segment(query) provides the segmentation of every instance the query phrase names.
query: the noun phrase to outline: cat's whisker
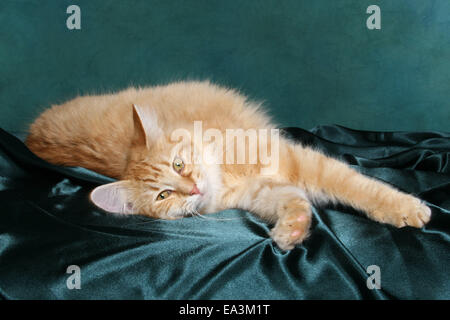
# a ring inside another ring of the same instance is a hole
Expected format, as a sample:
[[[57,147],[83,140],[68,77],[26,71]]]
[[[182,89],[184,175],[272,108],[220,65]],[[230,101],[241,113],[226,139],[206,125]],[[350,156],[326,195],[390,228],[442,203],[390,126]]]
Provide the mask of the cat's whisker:
[[[153,219],[151,220],[150,220],[134,223],[125,224],[124,226],[126,227],[131,226],[137,226],[144,225],[152,223],[159,222],[157,221],[161,219]]]
[[[239,220],[244,219],[242,218],[217,218],[211,217],[204,215],[201,214],[197,211],[194,212],[195,216],[196,216],[203,219],[211,220],[222,221]]]

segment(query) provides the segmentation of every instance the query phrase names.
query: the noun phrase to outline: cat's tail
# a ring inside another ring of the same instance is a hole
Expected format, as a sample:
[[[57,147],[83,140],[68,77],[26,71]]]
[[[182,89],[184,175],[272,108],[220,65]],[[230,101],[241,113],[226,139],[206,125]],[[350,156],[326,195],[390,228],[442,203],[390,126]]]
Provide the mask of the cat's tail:
[[[111,112],[104,111],[100,108],[87,109],[91,104],[83,97],[68,102],[62,105],[52,107],[43,112],[31,125],[25,143],[30,150],[39,157],[53,164],[65,166],[80,166],[114,178],[119,177],[125,169],[130,141],[131,130],[123,130],[124,127],[132,127],[132,120],[131,105],[129,111],[129,117],[123,116],[116,116]]]

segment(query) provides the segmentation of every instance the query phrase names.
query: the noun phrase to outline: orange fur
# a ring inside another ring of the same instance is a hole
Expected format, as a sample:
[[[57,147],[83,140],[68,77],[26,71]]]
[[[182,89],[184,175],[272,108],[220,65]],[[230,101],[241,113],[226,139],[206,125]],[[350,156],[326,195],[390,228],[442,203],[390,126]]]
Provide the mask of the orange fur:
[[[111,204],[117,212],[142,214],[165,219],[175,219],[191,214],[202,214],[230,208],[238,208],[251,211],[276,225],[270,234],[282,249],[290,249],[307,237],[311,219],[310,202],[339,201],[365,211],[371,219],[401,227],[406,225],[420,227],[429,221],[431,212],[419,199],[401,192],[386,184],[360,174],[344,163],[326,156],[319,152],[280,137],[279,149],[280,159],[278,172],[268,175],[260,175],[262,164],[185,164],[181,172],[174,171],[174,149],[177,145],[170,137],[174,130],[182,128],[193,134],[193,121],[202,121],[203,130],[211,128],[219,130],[225,136],[226,129],[271,129],[275,127],[257,104],[248,100],[236,91],[213,85],[208,82],[180,82],[167,85],[147,88],[131,88],[115,94],[80,97],[47,110],[32,124],[25,144],[38,156],[52,163],[68,166],[81,166],[121,180],[112,186],[102,186],[93,197],[110,201],[113,196],[120,200]],[[181,146],[176,153],[178,158],[182,152],[196,151],[194,144]],[[172,191],[167,198],[158,200],[158,196],[165,189]],[[197,185],[200,193],[191,194]],[[235,145],[233,150],[238,151],[239,146]],[[247,160],[250,153],[246,149]]]

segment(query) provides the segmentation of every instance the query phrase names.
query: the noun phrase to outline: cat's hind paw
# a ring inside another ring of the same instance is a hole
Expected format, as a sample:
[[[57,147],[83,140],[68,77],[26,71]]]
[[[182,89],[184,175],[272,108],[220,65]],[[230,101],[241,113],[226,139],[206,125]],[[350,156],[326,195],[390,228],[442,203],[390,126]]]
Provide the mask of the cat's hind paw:
[[[400,228],[407,226],[418,228],[422,227],[430,221],[431,215],[431,209],[426,205],[419,199],[412,196],[407,196],[402,202],[398,209],[393,212],[387,214],[379,212],[375,212],[374,216],[378,218],[377,220],[381,222],[388,223]]]
[[[310,215],[302,214],[297,215],[291,215],[287,217],[280,218],[273,229],[270,231],[270,235],[280,249],[285,250],[290,250],[294,248],[296,244],[300,243],[308,236],[309,232],[309,228],[311,221]]]
[[[431,215],[431,209],[418,199],[414,199],[416,200],[411,204],[409,211],[404,213],[401,218],[402,218],[403,222],[399,227],[408,226],[420,228],[430,221]]]

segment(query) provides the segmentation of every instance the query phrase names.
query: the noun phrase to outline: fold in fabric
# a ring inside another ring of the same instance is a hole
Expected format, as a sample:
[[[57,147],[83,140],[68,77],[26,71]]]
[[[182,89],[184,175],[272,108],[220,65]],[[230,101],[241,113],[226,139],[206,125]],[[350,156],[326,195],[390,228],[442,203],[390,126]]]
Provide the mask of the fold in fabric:
[[[371,221],[355,210],[341,205],[314,208],[314,220],[310,238],[290,252],[279,251],[267,234],[271,227],[248,212],[229,210],[208,215],[206,219],[192,217],[173,221],[158,220],[141,216],[118,216],[103,212],[89,202],[88,193],[99,184],[111,182],[110,178],[82,168],[67,168],[51,165],[33,155],[17,137],[0,130],[0,199],[2,206],[0,217],[0,298],[8,299],[450,299],[450,274],[448,270],[450,258],[450,134],[441,132],[379,132],[357,131],[338,126],[320,126],[308,131],[297,128],[285,128],[285,134],[295,140],[322,150],[326,153],[345,161],[364,174],[383,180],[406,192],[413,193],[427,201],[432,210],[432,219],[424,229],[403,228],[399,229]],[[79,265],[81,289],[69,289],[66,283],[71,274],[66,271],[70,265]],[[381,289],[370,289],[367,284],[369,266],[379,266]]]

